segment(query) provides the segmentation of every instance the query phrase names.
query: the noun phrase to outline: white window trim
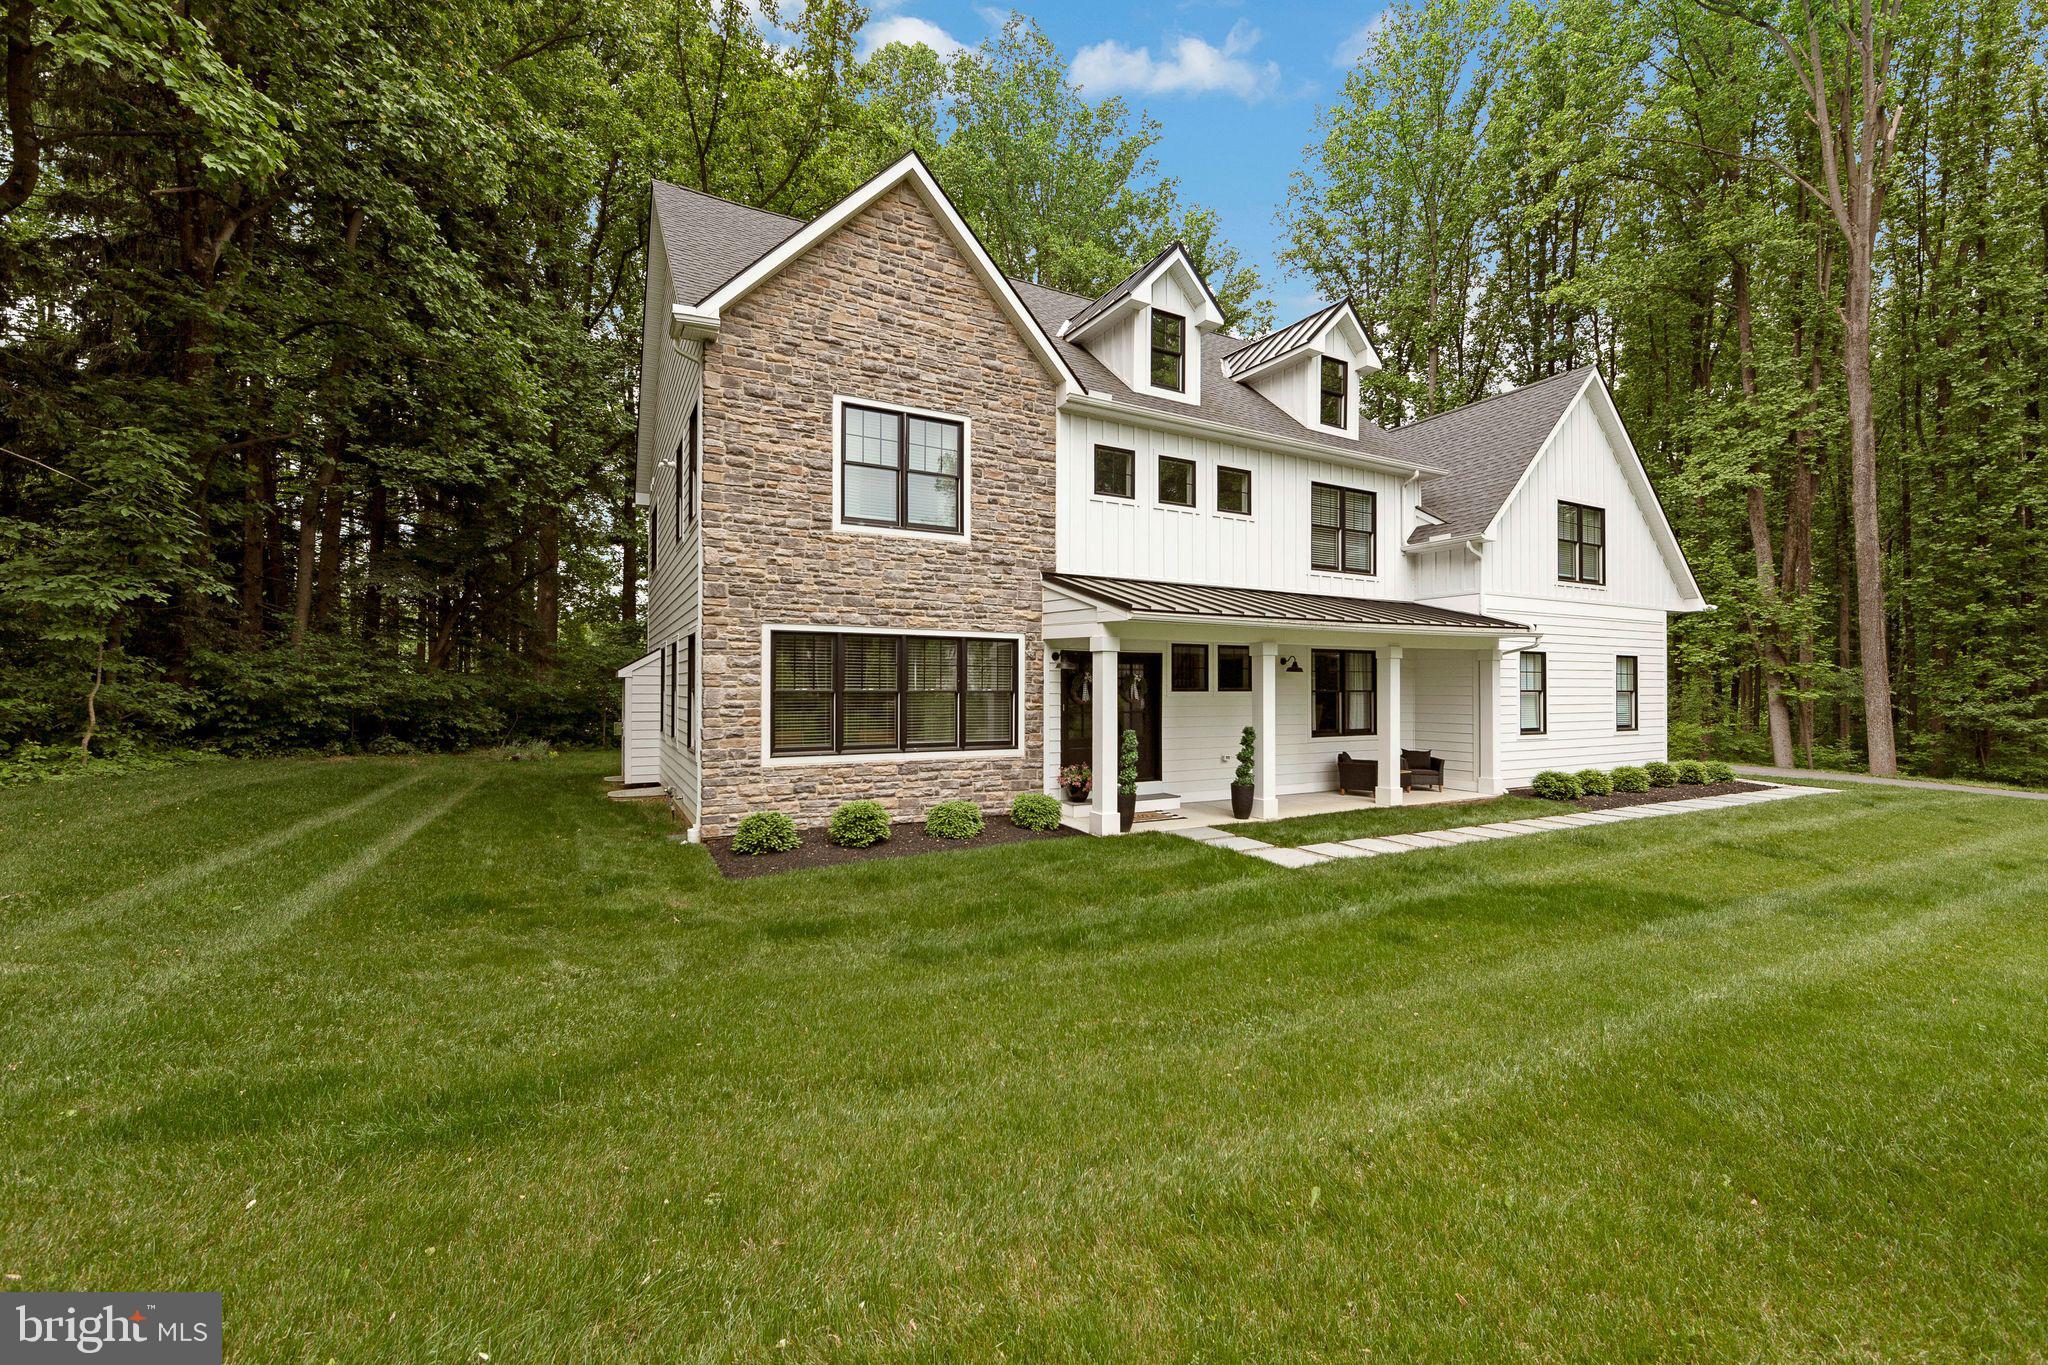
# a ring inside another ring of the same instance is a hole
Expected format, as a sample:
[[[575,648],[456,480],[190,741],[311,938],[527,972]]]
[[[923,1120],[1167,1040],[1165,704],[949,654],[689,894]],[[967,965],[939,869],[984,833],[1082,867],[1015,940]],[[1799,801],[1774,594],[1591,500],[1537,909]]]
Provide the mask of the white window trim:
[[[966,544],[972,540],[973,522],[972,480],[975,474],[972,419],[963,414],[918,408],[891,400],[836,394],[832,398],[831,437],[832,465],[831,492],[831,529],[838,533],[872,535]],[[903,527],[885,527],[846,522],[843,518],[842,482],[843,476],[844,408],[851,405],[960,424],[962,434],[961,529],[960,533]]]
[[[949,760],[1013,759],[1024,757],[1028,710],[1025,705],[1028,658],[1024,634],[953,629],[915,629],[886,625],[823,625],[799,622],[778,622],[762,626],[760,640],[760,758],[763,768],[787,768],[867,763],[889,764]],[[856,754],[772,755],[772,634],[778,631],[817,634],[873,634],[1015,642],[1017,649],[1017,745],[1002,749],[983,748],[904,752],[864,752]]]

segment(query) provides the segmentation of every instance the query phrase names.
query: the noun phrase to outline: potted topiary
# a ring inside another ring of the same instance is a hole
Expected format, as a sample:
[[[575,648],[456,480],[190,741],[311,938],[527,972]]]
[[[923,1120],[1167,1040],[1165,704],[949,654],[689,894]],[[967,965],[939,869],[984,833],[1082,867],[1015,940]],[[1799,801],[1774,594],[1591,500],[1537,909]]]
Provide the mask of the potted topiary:
[[[1252,811],[1254,788],[1255,730],[1250,725],[1242,729],[1240,747],[1237,753],[1237,764],[1230,792],[1233,817],[1239,820],[1249,819]]]
[[[1069,765],[1061,769],[1058,780],[1072,802],[1085,802],[1092,789],[1092,771],[1088,763]]]
[[[1139,741],[1135,730],[1127,730],[1122,733],[1120,751],[1118,778],[1118,804],[1121,832],[1130,832],[1135,821],[1138,774]]]

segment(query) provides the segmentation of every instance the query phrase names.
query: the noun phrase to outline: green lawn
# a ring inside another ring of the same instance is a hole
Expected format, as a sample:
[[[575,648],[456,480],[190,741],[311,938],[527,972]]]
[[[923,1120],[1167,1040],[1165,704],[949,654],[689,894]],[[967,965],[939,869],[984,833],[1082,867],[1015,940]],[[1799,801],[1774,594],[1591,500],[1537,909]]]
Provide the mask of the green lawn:
[[[1500,797],[1452,803],[1357,809],[1264,822],[1248,822],[1225,826],[1232,831],[1275,845],[1300,846],[1330,841],[1363,838],[1553,816],[1566,813],[1572,808],[1557,802],[1525,797]]]
[[[652,812],[599,800],[600,756],[516,764],[453,760],[233,764],[0,793],[0,1267],[6,1289],[221,1289],[234,1361],[541,1361],[860,1357],[1134,1359],[1713,1356],[2042,1357],[2048,1346],[2048,819],[2019,800],[1874,790],[1290,871],[1160,834],[971,851],[726,884]]]

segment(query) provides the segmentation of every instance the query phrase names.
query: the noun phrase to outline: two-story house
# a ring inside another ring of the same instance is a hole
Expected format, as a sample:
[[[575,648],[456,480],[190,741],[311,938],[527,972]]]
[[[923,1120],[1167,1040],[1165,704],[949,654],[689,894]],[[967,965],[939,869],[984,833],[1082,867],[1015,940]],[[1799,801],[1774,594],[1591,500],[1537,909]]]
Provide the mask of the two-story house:
[[[727,834],[745,813],[776,808],[814,825],[844,799],[875,798],[905,819],[953,797],[996,809],[1020,791],[1053,791],[1062,765],[1086,762],[1100,778],[1077,824],[1113,833],[1118,739],[1138,734],[1140,793],[1151,807],[1226,796],[1241,728],[1256,729],[1255,816],[1276,815],[1281,796],[1335,789],[1337,754],[1378,761],[1375,800],[1398,804],[1401,750],[1431,750],[1451,790],[1495,794],[1543,769],[1614,765],[1665,757],[1667,618],[1704,603],[1601,379],[1576,370],[1392,431],[1359,418],[1358,379],[1380,365],[1364,319],[1342,302],[1261,337],[1235,338],[1185,249],[1174,247],[1098,299],[1071,296],[1005,277],[914,155],[808,223],[656,183],[649,250],[636,495],[648,518],[649,654],[627,669],[627,779],[660,786],[701,833]]]

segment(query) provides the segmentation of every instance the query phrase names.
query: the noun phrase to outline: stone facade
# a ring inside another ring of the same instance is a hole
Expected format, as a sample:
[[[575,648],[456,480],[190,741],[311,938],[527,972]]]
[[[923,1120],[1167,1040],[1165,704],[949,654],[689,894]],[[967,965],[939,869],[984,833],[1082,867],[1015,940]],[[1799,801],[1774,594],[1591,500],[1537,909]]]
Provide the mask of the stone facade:
[[[916,818],[939,800],[965,798],[993,810],[1019,792],[1043,789],[1040,572],[1055,563],[1056,380],[1034,355],[916,191],[904,184],[887,193],[761,287],[723,311],[720,334],[706,353],[703,429],[702,831],[727,835],[747,812],[779,808],[802,825],[821,824],[840,801],[878,799],[898,818]],[[763,628],[773,624],[1022,634],[1019,758],[982,756],[763,765]],[[833,530],[834,395],[969,418],[969,542]]]

